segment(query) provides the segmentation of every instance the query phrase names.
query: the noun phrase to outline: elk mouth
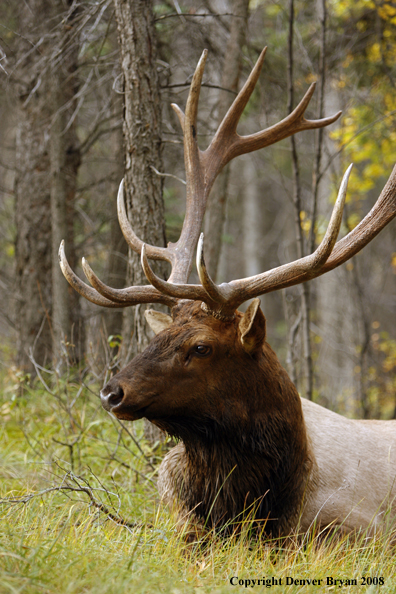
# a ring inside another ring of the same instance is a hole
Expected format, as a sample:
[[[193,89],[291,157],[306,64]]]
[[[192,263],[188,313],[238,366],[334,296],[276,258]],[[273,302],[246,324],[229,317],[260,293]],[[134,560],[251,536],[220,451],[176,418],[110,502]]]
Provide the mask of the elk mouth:
[[[116,407],[114,407],[109,411],[113,414],[119,419],[122,420],[134,421],[142,418],[146,416],[146,412],[150,407],[150,405],[145,406],[134,410],[127,406],[123,407],[119,405]]]

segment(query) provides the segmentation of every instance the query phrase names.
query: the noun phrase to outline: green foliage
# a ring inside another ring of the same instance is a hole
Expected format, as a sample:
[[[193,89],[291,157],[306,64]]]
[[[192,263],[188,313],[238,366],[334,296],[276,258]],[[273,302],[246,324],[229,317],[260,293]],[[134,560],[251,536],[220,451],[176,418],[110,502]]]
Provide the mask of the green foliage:
[[[116,335],[109,335],[107,341],[108,339],[108,344],[110,348],[120,348],[122,344],[122,336],[118,334]]]

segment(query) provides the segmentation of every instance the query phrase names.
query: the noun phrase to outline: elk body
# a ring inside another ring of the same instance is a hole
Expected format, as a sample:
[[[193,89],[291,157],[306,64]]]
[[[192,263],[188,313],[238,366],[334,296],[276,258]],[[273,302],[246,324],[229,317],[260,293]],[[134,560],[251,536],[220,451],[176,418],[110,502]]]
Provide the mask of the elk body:
[[[348,260],[370,241],[396,214],[396,167],[372,210],[355,229],[337,243],[350,167],[345,174],[327,231],[317,250],[309,256],[258,275],[217,286],[210,277],[205,266],[203,236],[199,237],[207,199],[215,178],[225,164],[238,155],[267,146],[298,131],[326,126],[336,120],[340,114],[317,121],[305,120],[304,113],[314,90],[314,84],[293,112],[275,126],[244,138],[236,133],[238,121],[257,81],[265,54],[264,50],[250,76],[225,117],[208,149],[201,153],[196,140],[198,99],[206,55],[205,51],[193,76],[185,114],[175,105],[184,134],[187,195],[186,215],[179,241],[164,248],[144,245],[135,235],[126,216],[122,184],[117,198],[121,229],[131,248],[141,254],[142,265],[150,285],[116,290],[102,283],[83,259],[83,268],[92,288],[82,282],[68,266],[62,243],[60,254],[62,270],[71,285],[92,302],[109,307],[121,307],[142,303],[164,303],[172,309],[172,317],[148,309],[145,316],[156,335],[147,349],[110,380],[100,394],[104,408],[119,418],[132,421],[144,417],[181,441],[165,457],[159,469],[159,492],[166,501],[177,508],[181,522],[190,521],[197,526],[230,531],[248,515],[270,535],[286,535],[297,530],[305,531],[315,524],[323,528],[339,526],[348,531],[362,528],[371,530],[396,516],[396,421],[371,421],[349,420],[300,397],[293,384],[266,340],[266,324],[257,297],[265,293],[303,282],[320,275]],[[149,266],[148,259],[164,259],[172,264],[172,272],[167,282],[158,278]],[[197,244],[197,269],[201,285],[187,285]],[[253,298],[245,314],[238,311],[238,306]]]

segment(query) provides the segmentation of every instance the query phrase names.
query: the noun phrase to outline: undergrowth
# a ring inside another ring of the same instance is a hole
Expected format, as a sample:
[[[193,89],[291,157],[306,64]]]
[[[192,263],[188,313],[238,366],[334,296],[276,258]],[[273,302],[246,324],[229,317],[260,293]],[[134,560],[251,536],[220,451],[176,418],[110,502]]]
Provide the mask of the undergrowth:
[[[155,483],[160,454],[157,446],[151,447],[145,442],[142,422],[121,423],[105,413],[97,396],[100,386],[85,373],[68,372],[66,378],[42,371],[39,379],[30,387],[10,370],[3,378],[0,399],[0,471],[1,481],[0,504],[0,593],[140,594],[156,592],[177,593],[264,591],[285,592],[396,592],[394,552],[389,532],[367,540],[364,534],[353,538],[339,536],[325,539],[319,534],[308,535],[295,541],[275,542],[252,536],[247,524],[239,537],[224,539],[209,533],[201,543],[187,545],[175,529],[175,520],[158,499]]]

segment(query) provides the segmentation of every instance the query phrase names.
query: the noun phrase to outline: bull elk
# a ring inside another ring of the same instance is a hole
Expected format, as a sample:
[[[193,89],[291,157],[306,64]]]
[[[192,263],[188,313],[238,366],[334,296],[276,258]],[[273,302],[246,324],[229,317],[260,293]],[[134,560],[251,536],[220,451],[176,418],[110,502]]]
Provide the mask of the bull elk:
[[[177,105],[173,105],[183,130],[187,187],[186,214],[179,240],[165,248],[146,245],[135,235],[126,215],[122,182],[118,194],[118,217],[123,234],[130,247],[141,256],[141,263],[150,285],[113,289],[101,282],[83,258],[83,269],[92,287],[80,280],[70,268],[61,244],[60,261],[64,276],[80,294],[95,304],[116,308],[145,303],[160,303],[171,307],[173,317],[151,310],[146,310],[146,319],[156,335],[147,348],[111,379],[101,392],[102,406],[120,419],[133,421],[144,417],[180,441],[165,457],[159,469],[158,489],[165,501],[177,509],[181,522],[188,518],[195,526],[230,531],[234,523],[253,513],[256,525],[265,526],[265,534],[286,535],[296,530],[307,531],[315,522],[319,527],[338,526],[343,530],[374,529],[396,513],[396,421],[368,421],[347,419],[299,396],[298,392],[266,340],[266,320],[260,308],[258,296],[307,281],[335,268],[350,259],[375,237],[396,216],[396,166],[373,208],[355,229],[336,243],[341,223],[350,167],[344,176],[325,237],[313,254],[255,276],[218,285],[212,280],[205,265],[203,236],[200,232],[209,193],[218,173],[233,157],[265,147],[300,131],[324,127],[336,120],[340,114],[314,121],[305,119],[304,114],[314,91],[313,83],[293,112],[277,124],[251,135],[239,136],[236,131],[238,122],[258,79],[265,53],[264,49],[245,84],[224,118],[207,150],[201,152],[197,143],[197,111],[201,84],[207,52],[203,52],[193,77],[184,114]],[[169,261],[172,269],[168,282],[160,278],[150,268],[149,259]],[[200,284],[188,284],[197,245],[196,263]],[[245,314],[237,310],[239,306],[252,298]]]

